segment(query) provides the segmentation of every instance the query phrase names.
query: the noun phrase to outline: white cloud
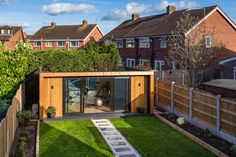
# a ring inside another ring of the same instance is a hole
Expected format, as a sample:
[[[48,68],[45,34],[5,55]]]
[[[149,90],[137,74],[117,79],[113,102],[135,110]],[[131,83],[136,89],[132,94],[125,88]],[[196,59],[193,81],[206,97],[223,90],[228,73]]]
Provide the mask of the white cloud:
[[[12,0],[0,0],[0,5],[4,5],[10,2]]]
[[[192,1],[188,1],[182,0],[178,2],[171,2],[167,0],[163,0],[159,3],[147,5],[134,2],[126,4],[125,8],[121,9],[116,8],[110,11],[108,15],[102,18],[102,20],[121,20],[126,18],[130,15],[134,13],[144,14],[145,13],[159,12],[165,10],[168,5],[172,5],[176,6],[177,9],[185,9],[183,8],[191,9],[197,7],[198,5],[196,2]]]
[[[115,8],[109,12],[108,15],[103,17],[102,20],[118,20],[125,19],[127,16],[128,15],[127,12],[124,11],[117,8]]]
[[[26,29],[31,27],[31,26],[28,22],[24,22],[22,25],[24,29],[25,28]]]
[[[57,15],[67,13],[77,12],[88,13],[92,13],[96,11],[96,10],[95,6],[89,4],[83,3],[76,4],[74,3],[55,3],[48,5],[44,5],[43,8],[43,12],[44,12],[50,15]]]

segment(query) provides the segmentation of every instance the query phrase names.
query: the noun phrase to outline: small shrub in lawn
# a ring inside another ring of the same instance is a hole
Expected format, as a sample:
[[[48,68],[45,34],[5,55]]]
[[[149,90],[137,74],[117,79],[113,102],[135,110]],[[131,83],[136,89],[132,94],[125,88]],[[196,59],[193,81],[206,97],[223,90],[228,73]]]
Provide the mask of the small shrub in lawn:
[[[232,146],[231,145],[230,150],[233,151],[236,155],[236,144]]]
[[[21,111],[17,112],[17,115],[16,115],[18,119],[19,126],[21,126],[25,127],[28,123],[32,117],[32,113],[29,111]]]
[[[184,117],[180,117],[176,120],[177,124],[182,125],[186,122],[185,121]]]
[[[210,129],[206,128],[204,131],[204,136],[208,138],[212,136],[213,134],[213,133]]]
[[[138,108],[137,106],[137,112],[140,113],[144,113],[145,111],[145,107],[143,107],[139,106]]]

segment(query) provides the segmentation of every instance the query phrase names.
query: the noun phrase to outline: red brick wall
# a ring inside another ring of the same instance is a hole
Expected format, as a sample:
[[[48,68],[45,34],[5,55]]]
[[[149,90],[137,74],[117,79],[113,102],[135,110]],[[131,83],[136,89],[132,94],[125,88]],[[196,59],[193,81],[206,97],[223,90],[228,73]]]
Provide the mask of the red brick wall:
[[[65,47],[57,47],[57,41],[52,41],[52,47],[47,47],[46,48],[45,43],[43,40],[41,43],[41,47],[36,47],[35,48],[34,43],[32,40],[31,43],[32,45],[34,50],[56,50],[60,49],[71,50],[76,50],[81,48],[85,46],[89,43],[91,42],[95,42],[101,39],[103,36],[102,34],[97,27],[92,31],[92,32],[88,38],[84,41],[79,41],[79,47],[70,47],[70,43],[66,43]],[[40,39],[39,40],[40,42]]]
[[[16,48],[16,44],[22,40],[24,40],[24,38],[22,30],[21,30],[17,32],[16,32],[14,36],[13,35],[11,39],[10,37],[10,40],[5,42],[6,47],[10,50],[15,50]]]

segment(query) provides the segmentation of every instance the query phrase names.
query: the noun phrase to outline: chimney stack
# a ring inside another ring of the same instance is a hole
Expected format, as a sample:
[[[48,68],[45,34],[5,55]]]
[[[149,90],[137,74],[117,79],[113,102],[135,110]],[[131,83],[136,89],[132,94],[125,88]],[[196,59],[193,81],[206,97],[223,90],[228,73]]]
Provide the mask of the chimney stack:
[[[135,13],[133,13],[132,16],[132,21],[133,21],[139,18],[141,16],[139,14]]]
[[[56,26],[56,22],[51,22],[51,27],[55,27]]]
[[[83,20],[82,24],[83,22],[83,25],[87,25],[88,23],[88,21],[87,20]]]
[[[167,8],[167,13],[170,14],[171,14],[171,13],[176,11],[176,7],[173,5],[168,5]]]

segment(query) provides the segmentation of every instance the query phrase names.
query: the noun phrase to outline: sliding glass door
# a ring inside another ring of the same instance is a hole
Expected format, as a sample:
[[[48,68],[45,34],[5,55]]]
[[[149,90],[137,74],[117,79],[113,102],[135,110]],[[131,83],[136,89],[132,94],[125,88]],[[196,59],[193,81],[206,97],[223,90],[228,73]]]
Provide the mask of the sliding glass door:
[[[64,113],[75,113],[82,112],[83,109],[82,108],[83,97],[82,94],[82,79],[65,79],[65,84],[64,89],[65,87],[64,98]]]
[[[120,112],[120,111],[124,112],[122,111],[128,111],[129,89],[129,78],[127,77],[115,77],[114,80],[113,101],[113,105],[114,111]]]

